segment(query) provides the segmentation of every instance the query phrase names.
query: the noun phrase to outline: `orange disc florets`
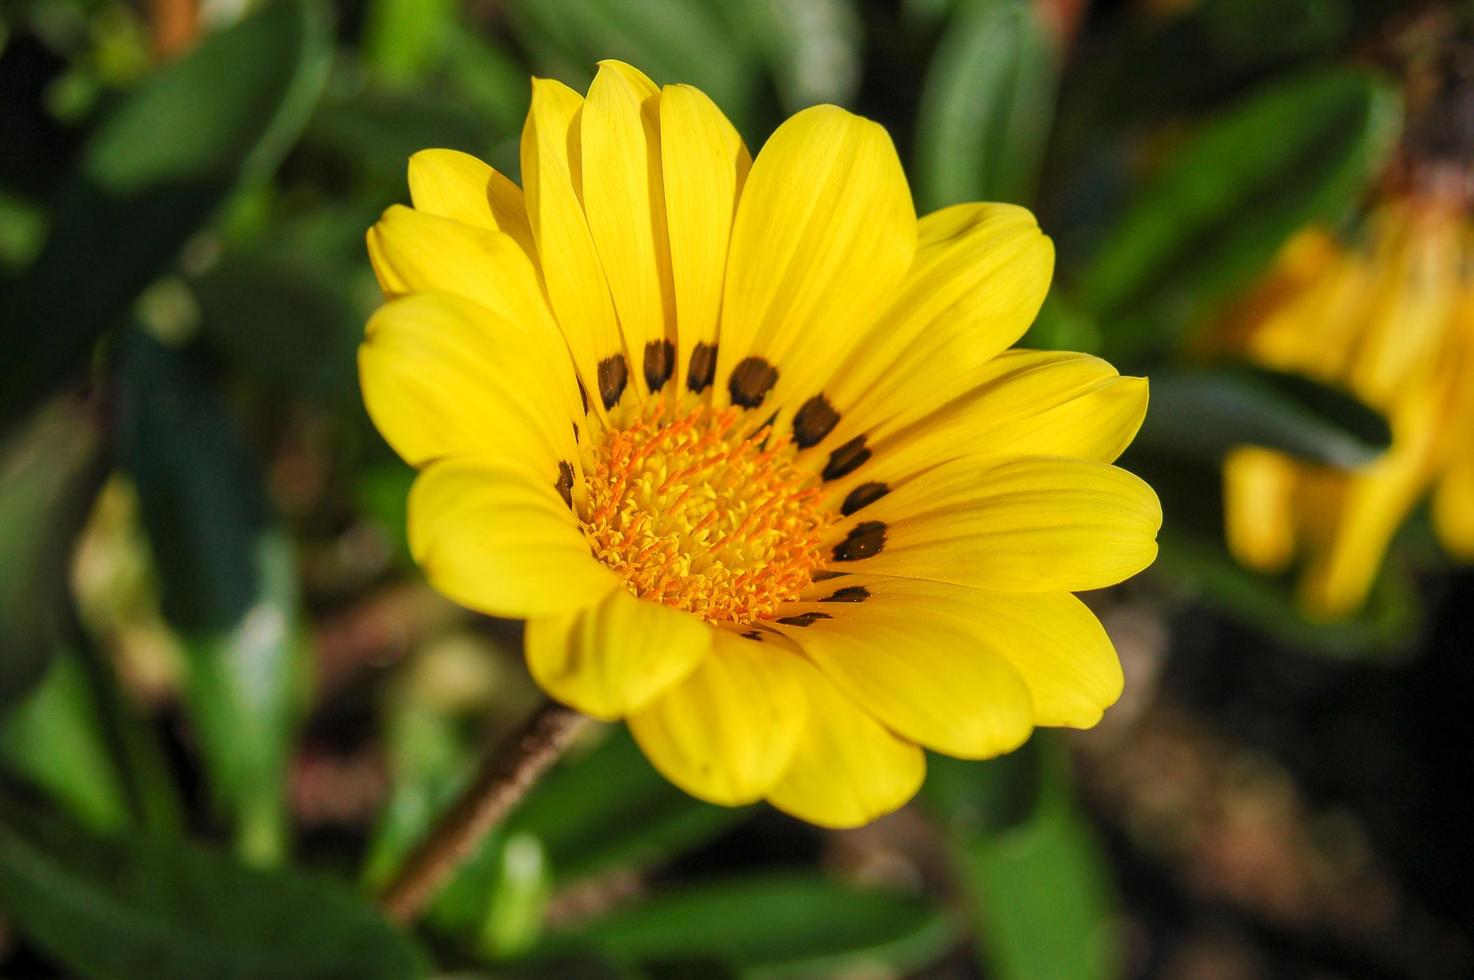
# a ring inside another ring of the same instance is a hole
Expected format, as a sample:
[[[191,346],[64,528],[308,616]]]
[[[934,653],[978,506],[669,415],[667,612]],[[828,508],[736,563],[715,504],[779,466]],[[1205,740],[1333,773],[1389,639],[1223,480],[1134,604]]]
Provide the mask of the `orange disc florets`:
[[[623,576],[636,596],[690,611],[710,621],[744,624],[770,615],[781,603],[797,598],[822,560],[821,537],[827,521],[814,475],[795,466],[787,439],[768,441],[767,428],[744,438],[737,431],[741,410],[714,411],[703,406],[673,417],[660,402],[625,427],[597,436],[587,476],[588,502],[583,524],[598,559]]]

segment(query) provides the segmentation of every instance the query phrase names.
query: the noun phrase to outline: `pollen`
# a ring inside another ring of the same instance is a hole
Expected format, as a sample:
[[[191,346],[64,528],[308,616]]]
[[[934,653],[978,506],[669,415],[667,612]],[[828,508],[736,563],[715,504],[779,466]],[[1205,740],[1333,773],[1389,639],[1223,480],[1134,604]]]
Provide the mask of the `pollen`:
[[[737,407],[719,411],[703,406],[678,414],[660,400],[623,428],[609,430],[596,437],[586,474],[588,501],[582,523],[598,559],[623,577],[634,595],[691,612],[713,622],[744,624],[770,617],[782,603],[798,598],[825,557],[821,543],[829,518],[822,509],[818,477],[794,464],[795,451],[787,438],[774,438],[767,426],[745,437],[738,433],[744,413]]]

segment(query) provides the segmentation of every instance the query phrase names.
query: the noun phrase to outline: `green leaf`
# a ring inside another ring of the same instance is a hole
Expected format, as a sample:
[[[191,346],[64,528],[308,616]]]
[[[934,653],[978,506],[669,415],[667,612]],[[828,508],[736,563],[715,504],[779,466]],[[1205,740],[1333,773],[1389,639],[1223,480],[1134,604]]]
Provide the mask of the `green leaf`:
[[[656,865],[714,838],[750,813],[747,809],[719,807],[696,800],[675,788],[651,767],[623,726],[612,728],[598,747],[562,762],[535,787],[501,827],[462,866],[431,908],[429,920],[442,931],[469,936],[482,948],[502,956],[517,952],[531,940],[526,908],[548,884],[566,883],[617,869],[638,869]],[[465,780],[476,755],[465,725],[408,697],[390,711],[388,727],[394,790],[383,811],[366,863],[365,880],[371,889],[383,885]],[[513,851],[535,845],[540,866],[530,882],[524,870],[506,864],[523,858]]]
[[[851,105],[859,89],[863,56],[864,26],[854,0],[733,0],[716,6],[728,18],[739,38],[766,60],[784,109],[791,112],[819,103]]]
[[[1333,221],[1346,212],[1388,156],[1399,127],[1399,102],[1395,91],[1365,71],[1327,70],[1272,85],[1203,127],[1145,184],[1075,282],[1074,297],[1084,311],[1106,324],[1105,353],[1112,361],[1142,356],[1169,348],[1220,300],[1261,270],[1291,233],[1309,223]]]
[[[710,96],[742,131],[749,122],[759,74],[754,70],[752,52],[735,43],[716,5],[700,0],[516,0],[507,7],[517,36],[533,54],[539,70],[581,89],[588,83],[599,59],[614,58],[633,64],[661,84],[679,82],[694,85]]]
[[[387,80],[402,82],[416,77],[431,63],[450,25],[454,22],[459,5],[453,0],[369,0],[365,14],[363,49],[364,56]]]
[[[21,703],[0,721],[0,759],[23,780],[43,789],[59,801],[74,818],[92,830],[117,831],[132,820],[128,795],[113,759],[84,665],[74,650],[55,657],[43,682]]]
[[[367,314],[335,271],[295,256],[270,253],[241,252],[227,255],[220,263],[192,283],[204,336],[237,364],[286,390],[325,399],[340,399],[357,395],[356,351]]]
[[[1300,376],[1244,365],[1224,367],[1154,371],[1151,377],[1151,408],[1135,444],[1140,450],[1216,463],[1235,446],[1252,445],[1278,450],[1311,462],[1347,470],[1365,465],[1390,448],[1392,435],[1387,420],[1350,394]]]
[[[8,440],[0,443],[0,710],[22,698],[45,675],[52,654],[70,640],[74,626],[70,600],[69,576],[74,541],[85,521],[108,470],[92,407],[70,396],[56,400]]]
[[[587,945],[620,961],[636,964],[710,960],[740,974],[831,975],[892,974],[921,967],[935,959],[951,943],[951,929],[940,910],[920,897],[896,891],[850,887],[811,872],[762,874],[673,888],[549,939],[548,951]]]
[[[233,815],[239,851],[254,861],[278,858],[283,848],[283,782],[300,690],[302,662],[297,623],[297,582],[291,542],[270,520],[259,476],[214,385],[208,365],[192,354],[167,348],[137,329],[125,334],[121,370],[121,450],[125,466],[137,484],[142,516],[161,581],[165,616],[180,634],[189,657],[188,706],[217,796]]]
[[[328,154],[386,184],[390,184],[402,195],[408,157],[417,151],[430,147],[454,149],[485,157],[498,136],[484,118],[462,104],[419,90],[395,91],[372,87],[337,97],[326,98],[303,137],[304,147]]]
[[[358,898],[325,881],[291,874],[253,870],[183,842],[167,843],[146,838],[106,839],[6,806],[0,807],[0,904],[12,926],[71,973],[101,980],[236,980],[293,978],[297,980],[400,980],[424,975],[422,955]]]
[[[1270,634],[1287,647],[1319,655],[1343,659],[1384,658],[1406,653],[1416,642],[1422,611],[1417,586],[1406,572],[1391,560],[1375,581],[1364,606],[1348,618],[1328,622],[1306,619],[1295,602],[1294,580],[1286,577],[1268,577],[1245,569],[1230,556],[1220,540],[1167,527],[1159,537],[1159,556],[1151,574],[1179,594],[1241,621],[1254,630]]]
[[[959,202],[989,200],[1023,203],[1030,199],[1053,112],[1059,60],[1051,34],[1041,22],[1041,5],[1023,0],[972,0],[961,5],[948,24],[933,57],[919,109],[916,140],[918,205],[923,212]]]
[[[1119,976],[1118,956],[1111,935],[1113,907],[1105,858],[1073,800],[1069,780],[1069,760],[1062,743],[1038,734],[1028,746],[1010,756],[980,764],[935,757],[930,759],[926,796],[948,832],[949,847],[976,932],[976,944],[989,976],[1004,980],[1093,980]]]
[[[77,368],[103,331],[121,322],[137,294],[169,267],[184,241],[207,220],[238,180],[258,178],[273,169],[304,125],[323,83],[330,54],[329,33],[322,5],[311,0],[277,0],[241,23],[206,40],[194,52],[162,70],[116,109],[89,139],[57,209],[50,239],[0,315],[0,345],[7,353],[0,365],[0,428],[33,405]]]
[[[613,728],[596,749],[553,770],[505,824],[508,833],[527,832],[537,837],[546,848],[555,879],[565,882],[620,867],[649,867],[709,841],[748,815],[749,809],[716,806],[696,800],[673,786],[650,765],[623,725]]]

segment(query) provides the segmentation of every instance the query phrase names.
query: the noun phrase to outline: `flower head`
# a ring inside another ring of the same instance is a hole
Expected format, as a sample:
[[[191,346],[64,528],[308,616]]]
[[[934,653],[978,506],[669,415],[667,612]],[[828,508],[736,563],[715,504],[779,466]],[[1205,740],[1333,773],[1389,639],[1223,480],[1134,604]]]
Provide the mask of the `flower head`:
[[[436,588],[473,610],[527,619],[526,658],[533,677],[553,697],[601,719],[625,718],[653,765],[693,795],[728,805],[763,799],[816,824],[854,826],[905,803],[923,779],[923,747],[975,759],[1015,749],[1037,725],[1091,726],[1121,691],[1120,667],[1100,624],[1071,592],[1115,584],[1152,562],[1161,510],[1147,485],[1110,464],[1135,435],[1146,406],[1146,384],[1086,355],[1006,350],[1030,324],[1048,288],[1053,250],[1027,210],[1001,204],[961,204],[918,219],[894,147],[881,127],[830,105],[804,110],[780,126],[755,160],[713,102],[687,85],[656,86],[629,65],[604,62],[585,99],[559,83],[536,79],[521,146],[522,189],[478,160],[452,151],[422,151],[409,165],[413,208],[392,207],[369,233],[370,256],[389,302],[371,318],[359,359],[366,405],[388,442],[421,472],[410,497],[410,548]]]
[[[1354,612],[1364,602],[1393,536],[1413,508],[1433,490],[1435,525],[1443,542],[1455,554],[1474,557],[1474,391],[1466,381],[1474,364],[1474,293],[1468,278],[1473,231],[1457,202],[1456,193],[1394,193],[1382,200],[1350,241],[1318,229],[1304,231],[1285,247],[1272,273],[1228,319],[1221,332],[1226,347],[1273,368],[1300,373],[1349,390],[1386,415],[1392,429],[1392,448],[1366,467],[1350,473],[1304,464],[1267,449],[1241,448],[1230,455],[1225,470],[1226,528],[1231,549],[1244,564],[1265,571],[1281,571],[1298,558],[1303,562],[1301,601],[1310,614],[1331,619]]]

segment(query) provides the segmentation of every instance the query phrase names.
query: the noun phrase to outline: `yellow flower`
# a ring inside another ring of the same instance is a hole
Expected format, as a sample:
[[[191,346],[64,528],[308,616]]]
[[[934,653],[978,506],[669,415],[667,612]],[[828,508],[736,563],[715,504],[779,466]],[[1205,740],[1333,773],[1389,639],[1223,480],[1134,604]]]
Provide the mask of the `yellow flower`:
[[[1288,243],[1270,276],[1229,319],[1223,331],[1227,347],[1271,368],[1301,373],[1348,389],[1387,416],[1393,434],[1392,448],[1368,466],[1350,473],[1302,464],[1266,449],[1242,448],[1229,455],[1225,473],[1225,515],[1229,547],[1244,565],[1266,571],[1282,571],[1298,558],[1304,563],[1300,600],[1309,614],[1329,619],[1350,614],[1362,604],[1381,565],[1390,540],[1415,505],[1434,489],[1434,521],[1445,546],[1458,555],[1474,556],[1474,387],[1466,382],[1474,365],[1474,304],[1467,272],[1471,229],[1459,210],[1441,197],[1404,195],[1388,199],[1371,214],[1358,241],[1345,244],[1323,230],[1307,230]]]
[[[536,80],[521,145],[522,190],[475,158],[440,149],[415,154],[408,173],[414,208],[392,207],[369,233],[369,251],[389,302],[371,318],[359,360],[366,405],[386,440],[421,472],[409,500],[411,550],[436,588],[475,611],[527,619],[526,658],[533,677],[553,697],[600,719],[625,719],[654,766],[693,795],[725,805],[764,800],[819,825],[856,826],[905,803],[923,780],[923,747],[975,759],[1017,748],[1037,725],[1092,726],[1123,684],[1115,653],[1096,619],[1071,592],[1115,584],[1152,562],[1161,510],[1150,488],[1110,463],[1132,439],[1146,409],[1146,384],[1086,355],[1005,350],[1027,328],[1046,294],[1054,253],[1027,210],[993,203],[960,205],[917,219],[896,151],[882,128],[831,105],[807,109],[783,123],[753,161],[736,131],[704,93],[683,84],[658,88],[631,66],[605,61],[585,98],[555,81]]]

